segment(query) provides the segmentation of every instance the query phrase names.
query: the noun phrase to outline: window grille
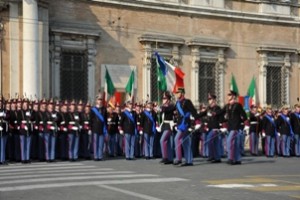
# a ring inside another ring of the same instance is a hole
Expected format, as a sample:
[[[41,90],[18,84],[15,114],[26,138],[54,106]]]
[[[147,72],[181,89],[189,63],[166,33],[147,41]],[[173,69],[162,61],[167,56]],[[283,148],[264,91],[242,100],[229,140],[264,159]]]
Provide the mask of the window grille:
[[[82,52],[75,53],[73,52],[63,52],[62,55],[62,62],[60,72],[60,95],[62,99],[77,100],[82,100],[86,101],[87,99],[88,87],[88,74],[86,58],[85,54]]]
[[[278,66],[274,66],[270,65],[266,67],[267,71],[266,81],[267,93],[267,104],[271,105],[278,108],[283,104],[282,100],[283,85],[282,87],[283,80],[282,67],[277,65]]]
[[[217,80],[216,74],[217,70],[216,66],[216,62],[212,61],[201,61],[199,64],[199,70],[198,75],[199,79],[198,84],[198,89],[199,87],[198,93],[199,103],[202,104],[202,103],[207,104],[208,101],[207,96],[208,98],[208,93],[210,93],[214,94],[216,90],[215,91],[216,85],[216,78]]]
[[[151,95],[151,101],[153,102],[157,102],[161,101],[161,96],[162,98],[163,91],[160,91],[158,87],[158,75],[157,77],[158,70],[156,61],[156,57],[153,55],[151,59],[151,66],[150,75],[151,89],[150,87]]]

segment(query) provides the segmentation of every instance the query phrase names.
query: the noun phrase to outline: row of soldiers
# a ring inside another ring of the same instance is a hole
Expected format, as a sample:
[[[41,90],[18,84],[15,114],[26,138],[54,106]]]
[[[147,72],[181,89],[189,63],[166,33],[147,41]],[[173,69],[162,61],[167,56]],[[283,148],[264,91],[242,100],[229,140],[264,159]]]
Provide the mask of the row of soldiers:
[[[241,157],[244,152],[245,136],[249,133],[250,149],[251,154],[258,155],[258,144],[259,138],[263,138],[263,152],[269,157],[276,155],[289,156],[292,151],[296,156],[300,155],[299,143],[300,123],[300,105],[295,105],[295,111],[291,113],[286,105],[275,117],[271,107],[267,106],[264,113],[258,113],[257,106],[252,106],[249,118],[246,114],[241,104],[236,101],[238,95],[233,91],[228,92],[228,103],[222,108],[216,104],[216,95],[208,94],[208,106],[197,111],[191,101],[185,97],[184,88],[178,88],[176,92],[176,102],[172,102],[172,95],[168,92],[164,93],[161,106],[155,106],[149,101],[143,106],[138,104],[134,107],[131,101],[127,101],[123,107],[111,105],[105,106],[101,97],[97,97],[93,107],[89,104],[70,102],[55,102],[46,100],[31,102],[26,99],[17,99],[5,102],[0,100],[0,164],[6,164],[6,156],[11,161],[20,161],[27,164],[33,159],[52,162],[58,159],[75,161],[80,157],[100,161],[104,157],[103,152],[107,152],[109,156],[124,155],[127,161],[143,156],[147,159],[153,159],[158,147],[162,158],[161,163],[187,166],[191,166],[199,144],[200,154],[215,163],[221,162],[221,157],[227,154],[228,164],[241,164]],[[154,144],[158,137],[159,145]]]

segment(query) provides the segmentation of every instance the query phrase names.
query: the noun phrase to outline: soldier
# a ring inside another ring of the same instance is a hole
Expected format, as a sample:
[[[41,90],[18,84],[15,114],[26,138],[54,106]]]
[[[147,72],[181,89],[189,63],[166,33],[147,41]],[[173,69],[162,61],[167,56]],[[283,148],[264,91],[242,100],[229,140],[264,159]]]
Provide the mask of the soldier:
[[[27,99],[24,99],[22,105],[22,109],[18,110],[17,119],[17,121],[19,129],[20,145],[21,149],[21,162],[24,163],[30,163],[30,154],[31,138],[31,134],[33,129],[31,119],[31,112],[28,107],[28,103],[29,103]]]
[[[206,105],[202,104],[200,107],[200,117],[201,126],[199,130],[201,136],[200,137],[201,142],[200,147],[200,155],[204,158],[208,158],[209,156],[209,146],[208,136],[209,132],[208,125],[208,116],[205,114],[207,109]],[[204,115],[202,114],[201,113],[204,113]]]
[[[107,133],[107,111],[103,104],[103,100],[99,95],[96,99],[96,103],[94,107],[91,110],[90,121],[91,119],[91,128],[93,136],[93,144],[94,160],[96,161],[100,161],[103,159],[103,155],[104,139]]]
[[[9,132],[7,144],[8,149],[8,153],[9,161],[11,162],[16,161],[16,149],[19,148],[14,145],[18,145],[15,143],[17,131],[17,114],[16,105],[16,101],[17,100],[13,99],[11,101],[11,107],[9,113],[8,111],[9,119]]]
[[[241,155],[242,151],[241,146],[242,146],[241,142],[242,136],[241,124],[244,123],[246,126],[246,128],[249,128],[247,122],[246,124],[247,116],[241,104],[237,102],[236,97],[237,99],[237,93],[231,90],[228,94],[228,104],[224,106],[223,113],[224,111],[226,117],[225,118],[227,121],[229,134],[227,138],[227,148],[228,156],[227,154],[228,160],[228,164],[236,165],[237,164],[241,164]]]
[[[117,131],[117,142],[116,140],[117,146],[117,152],[116,152],[118,156],[122,156],[124,152],[123,149],[123,135],[120,134],[119,129]],[[119,103],[118,105],[117,103],[115,111],[118,117],[118,127],[120,126],[121,110]]]
[[[137,125],[136,120],[137,122],[137,117],[135,113],[133,112],[132,111],[132,103],[131,101],[127,101],[126,103],[126,107],[125,108],[121,115],[120,124],[119,128],[120,134],[124,134],[125,136],[125,154],[126,160],[134,160],[135,138],[138,133],[137,132]]]
[[[199,117],[195,108],[193,104],[190,100],[185,98],[185,92],[184,88],[178,88],[176,92],[176,93],[177,98],[176,107],[178,114],[177,129],[177,133],[175,137],[175,146],[176,160],[174,161],[174,165],[178,165],[178,164],[182,163],[182,159],[181,144],[182,146],[184,151],[185,163],[181,164],[181,166],[192,166],[193,164],[193,158],[191,146],[191,138],[189,134],[190,121],[190,117],[191,115],[195,118],[193,119],[198,119]],[[198,126],[197,129],[199,128]]]
[[[220,127],[221,115],[223,114],[221,108],[217,105],[216,100],[216,95],[212,94],[208,94],[208,103],[209,105],[207,109],[204,114],[207,116],[207,124],[208,132],[207,141],[209,150],[207,151],[209,152],[208,161],[210,161],[213,163],[220,163],[221,161],[221,149],[222,141],[220,135]]]
[[[173,137],[174,117],[174,112],[176,109],[175,105],[171,103],[171,95],[169,92],[165,92],[163,96],[163,102],[161,108],[161,115],[162,123],[160,127],[160,131],[162,132],[162,137],[161,135],[160,143],[162,155],[162,159],[159,163],[168,164],[172,164],[173,162],[174,157],[173,146]]]
[[[258,154],[259,134],[260,130],[260,115],[257,110],[257,106],[253,105],[251,105],[250,110],[250,114],[249,118],[250,124],[250,131],[249,129],[250,135],[250,140],[249,138],[250,144],[250,154],[254,156],[257,156]]]
[[[57,131],[58,130],[57,123],[57,114],[53,109],[53,102],[52,100],[48,102],[47,109],[45,117],[45,122],[44,133],[45,153],[45,158],[47,162],[54,162],[55,158],[56,145]]]
[[[69,107],[69,111],[66,118],[66,123],[68,131],[68,157],[70,161],[77,161],[78,159],[79,142],[80,122],[79,116],[75,109],[76,108],[76,104],[74,100],[70,102]]]
[[[144,138],[144,154],[146,159],[153,159],[153,148],[154,136],[156,133],[157,116],[155,112],[153,110],[153,106],[151,102],[147,102],[146,106],[144,110],[141,114],[141,118],[140,120],[141,126],[141,130],[139,131],[142,131]]]
[[[295,135],[294,136],[294,146],[295,156],[300,157],[300,125],[300,105],[299,103],[294,106],[295,110],[292,114],[291,112],[291,123],[292,129]]]
[[[46,99],[42,99],[40,103],[40,108],[36,118],[36,124],[38,124],[38,129],[39,133],[38,140],[38,152],[39,161],[44,161],[45,159],[45,148],[44,139],[44,135],[46,120],[46,107],[47,103]]]
[[[138,104],[138,102],[135,106],[135,109],[134,107],[133,112],[136,117],[136,121],[137,127],[139,134],[135,135],[135,145],[134,154],[136,158],[141,158],[144,154],[143,149],[144,139],[144,135],[142,133],[141,122],[141,118],[143,110],[144,109],[142,104]]]
[[[290,157],[291,141],[294,136],[294,133],[291,124],[289,114],[289,106],[286,105],[281,108],[281,113],[278,117],[276,121],[278,133],[278,136],[281,136],[281,152],[283,157]]]
[[[6,159],[6,146],[8,131],[8,122],[6,120],[6,111],[4,103],[4,101],[3,96],[0,100],[0,165],[3,165],[7,164]]]
[[[108,114],[107,118],[108,130],[108,152],[110,157],[115,157],[116,143],[117,139],[118,127],[119,120],[118,115],[115,111],[115,109],[114,105],[109,105],[107,109],[107,114]]]
[[[262,119],[262,137],[265,138],[265,143],[264,141],[265,146],[263,147],[265,152],[266,157],[272,157],[274,156],[275,148],[275,139],[277,135],[277,129],[274,115],[273,115],[271,106],[268,105],[266,108],[265,114],[263,118]]]
[[[61,106],[60,111],[58,114],[58,119],[59,133],[58,131],[59,155],[60,159],[64,161],[68,159],[68,143],[67,145],[68,131],[66,121],[68,116],[67,109],[68,105],[68,101],[64,101]]]
[[[80,141],[81,146],[80,151],[84,159],[88,160],[90,159],[90,145],[89,143],[91,135],[90,117],[90,113],[91,109],[90,103],[86,103],[84,107],[84,111],[82,112],[80,116],[82,129],[81,130],[81,137]]]
[[[38,100],[34,100],[36,101],[32,102],[32,107],[31,120],[33,125],[33,129],[31,139],[31,158],[35,160],[36,159],[38,159],[38,141],[39,137],[38,122],[37,124],[39,109],[39,104]]]

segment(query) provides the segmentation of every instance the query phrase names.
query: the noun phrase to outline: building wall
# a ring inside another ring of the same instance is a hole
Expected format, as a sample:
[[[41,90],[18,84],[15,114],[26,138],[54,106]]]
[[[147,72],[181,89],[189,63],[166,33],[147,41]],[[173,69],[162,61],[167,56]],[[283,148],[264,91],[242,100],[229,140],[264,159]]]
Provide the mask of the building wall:
[[[226,92],[229,88],[231,74],[235,75],[241,95],[245,95],[252,77],[256,76],[258,85],[259,69],[258,65],[259,59],[257,48],[263,45],[289,47],[297,50],[299,46],[299,34],[298,9],[296,5],[291,7],[291,15],[281,15],[277,13],[270,13],[266,10],[261,9],[261,3],[267,1],[250,1],[224,0],[224,8],[217,7],[218,13],[208,6],[203,7],[191,4],[192,1],[182,1],[178,4],[174,1],[166,1],[162,3],[158,1],[147,1],[142,2],[130,1],[126,2],[114,0],[109,3],[100,0],[88,1],[52,0],[48,4],[49,22],[49,32],[51,36],[51,27],[70,27],[75,29],[85,27],[101,31],[101,36],[96,42],[97,52],[95,62],[95,93],[101,88],[101,80],[104,76],[100,69],[101,64],[116,64],[137,66],[138,78],[138,84],[137,91],[138,95],[142,94],[143,75],[142,71],[144,54],[142,45],[138,39],[144,34],[152,34],[172,36],[184,39],[186,43],[194,38],[216,39],[226,41],[230,46],[225,52],[226,64],[224,82]],[[290,94],[291,104],[295,103],[297,97],[300,96],[298,55],[294,52],[291,56],[292,66],[290,76]],[[192,63],[191,50],[188,45],[181,45],[180,50],[180,65],[186,74],[185,83],[187,90],[187,97],[191,96],[189,89],[192,84],[190,80]],[[278,6],[287,7],[287,3],[278,3]],[[8,62],[5,67],[10,71]],[[5,49],[6,56],[11,57]],[[173,5],[161,8],[167,4]],[[10,42],[8,37],[5,43]],[[10,80],[5,81],[9,84]]]

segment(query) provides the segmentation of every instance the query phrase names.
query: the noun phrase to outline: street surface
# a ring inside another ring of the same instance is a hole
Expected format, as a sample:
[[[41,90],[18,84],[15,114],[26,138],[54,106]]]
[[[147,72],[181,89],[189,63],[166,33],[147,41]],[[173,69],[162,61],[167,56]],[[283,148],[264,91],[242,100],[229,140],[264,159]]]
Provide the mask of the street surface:
[[[213,164],[208,162],[203,158],[196,158],[194,161],[194,166],[184,167],[178,167],[171,165],[165,165],[159,164],[160,159],[151,160],[139,159],[132,161],[128,161],[122,158],[108,159],[100,162],[90,161],[43,163],[34,162],[31,164],[11,164],[7,166],[0,166],[0,200],[31,200],[35,199],[50,200],[96,200],[94,199],[113,200],[141,200],[145,199],[150,200],[182,200],[186,199],[221,200],[269,200],[300,199],[300,158],[271,158],[246,156],[248,157],[243,157],[242,165],[236,165],[232,166],[227,164],[225,159],[220,163]]]

